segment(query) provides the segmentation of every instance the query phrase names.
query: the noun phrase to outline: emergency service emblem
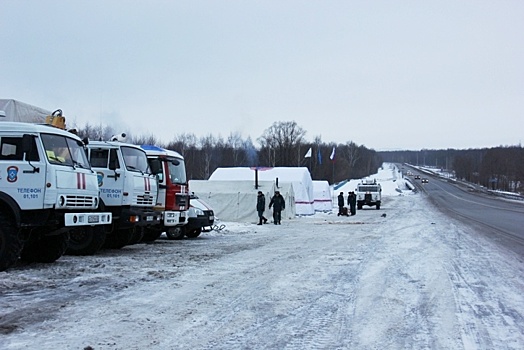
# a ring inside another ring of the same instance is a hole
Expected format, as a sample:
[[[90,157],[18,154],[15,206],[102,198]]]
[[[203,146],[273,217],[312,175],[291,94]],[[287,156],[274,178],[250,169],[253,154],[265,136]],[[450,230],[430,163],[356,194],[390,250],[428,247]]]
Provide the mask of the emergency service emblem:
[[[102,187],[103,184],[104,174],[103,172],[97,172],[97,176],[98,184],[99,187]]]
[[[11,166],[7,168],[7,181],[13,183],[17,181],[17,177],[19,169],[15,166]]]

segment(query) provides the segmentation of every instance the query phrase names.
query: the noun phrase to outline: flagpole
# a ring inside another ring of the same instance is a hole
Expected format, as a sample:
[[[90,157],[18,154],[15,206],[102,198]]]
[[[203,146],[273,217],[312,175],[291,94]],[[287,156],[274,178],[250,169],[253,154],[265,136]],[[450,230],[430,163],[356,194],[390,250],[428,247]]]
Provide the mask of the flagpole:
[[[335,181],[334,173],[335,171],[335,147],[334,145],[332,152],[330,156],[331,161],[333,162],[332,165],[332,182],[334,185]]]
[[[335,162],[333,158],[332,163],[332,181],[333,185],[335,183],[334,179],[335,179],[334,175],[335,167]]]

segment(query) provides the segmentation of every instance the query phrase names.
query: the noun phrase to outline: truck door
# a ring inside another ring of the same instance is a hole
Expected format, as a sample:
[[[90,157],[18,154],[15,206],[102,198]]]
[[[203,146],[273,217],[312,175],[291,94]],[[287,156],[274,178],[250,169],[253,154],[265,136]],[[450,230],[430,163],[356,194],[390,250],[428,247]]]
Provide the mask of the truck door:
[[[157,202],[161,208],[161,210],[165,210],[166,204],[167,177],[166,172],[167,166],[161,157],[148,157],[148,162],[151,169],[152,174],[156,175],[158,182],[158,195]]]
[[[100,190],[100,197],[106,206],[116,206],[125,205],[124,200],[124,195],[122,191],[125,181],[118,156],[117,148],[95,148],[90,149],[89,156],[92,168],[97,172],[98,183]]]
[[[27,135],[23,136],[5,135],[0,135],[0,191],[8,194],[13,197],[23,210],[42,209],[45,195],[43,185],[45,182],[45,164],[41,159],[35,140],[35,136]],[[24,153],[24,142],[26,142],[26,149]]]

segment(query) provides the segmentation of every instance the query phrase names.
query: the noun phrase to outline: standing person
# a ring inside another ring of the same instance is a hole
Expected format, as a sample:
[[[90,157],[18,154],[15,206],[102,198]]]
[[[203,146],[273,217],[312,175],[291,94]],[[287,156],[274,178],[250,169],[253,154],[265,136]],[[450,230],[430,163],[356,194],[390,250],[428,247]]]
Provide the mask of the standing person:
[[[269,208],[270,210],[273,205],[273,214],[274,224],[277,225],[281,224],[281,211],[285,209],[285,201],[279,191],[275,191],[275,192],[274,196],[273,196],[270,201]]]
[[[348,204],[350,207],[350,211],[351,215],[356,215],[356,195],[352,190],[348,195]]]
[[[337,215],[339,216],[341,215],[345,215],[343,214],[344,202],[344,193],[342,192],[341,191],[338,197],[338,203],[339,211]]]
[[[267,219],[264,216],[265,207],[266,203],[264,193],[263,195],[262,191],[258,191],[257,200],[256,211],[257,209],[259,219],[259,223],[256,225],[261,225],[267,223]]]

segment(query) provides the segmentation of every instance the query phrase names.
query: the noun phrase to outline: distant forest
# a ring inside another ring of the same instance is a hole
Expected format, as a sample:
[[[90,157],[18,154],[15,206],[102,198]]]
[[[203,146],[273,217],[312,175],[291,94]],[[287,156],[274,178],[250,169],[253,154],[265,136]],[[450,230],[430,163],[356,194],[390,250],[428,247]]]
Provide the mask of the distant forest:
[[[414,165],[425,166],[429,166],[450,171],[459,179],[484,186],[488,189],[520,193],[524,194],[524,148],[519,144],[518,146],[502,146],[490,148],[459,150],[454,149],[438,150],[402,151],[397,151],[379,152],[382,159],[386,162],[408,163]]]
[[[491,189],[523,193],[524,189],[524,149],[520,146],[512,146],[481,149],[456,150],[384,151],[378,152],[350,141],[343,144],[323,141],[319,135],[311,143],[305,140],[306,131],[294,122],[276,122],[266,129],[256,140],[260,146],[256,146],[251,138],[244,139],[239,133],[232,133],[225,138],[209,134],[200,138],[191,133],[182,133],[175,135],[169,143],[161,142],[155,135],[130,135],[125,141],[134,144],[151,144],[179,152],[185,157],[186,167],[189,179],[207,179],[217,167],[308,167],[314,180],[326,180],[331,184],[346,180],[363,178],[377,172],[383,162],[408,163],[414,165],[424,165],[445,169],[454,173],[457,178],[479,184]],[[116,132],[109,126],[87,124],[82,127],[76,127],[79,136],[95,140],[109,140]]]
[[[261,136],[256,140],[260,146],[255,146],[253,141],[249,136],[246,140],[238,133],[232,133],[225,138],[219,136],[209,135],[198,138],[193,133],[183,133],[175,135],[171,141],[167,143],[161,142],[155,135],[129,135],[125,141],[136,145],[149,144],[155,145],[179,152],[185,157],[186,169],[189,179],[207,179],[219,167],[308,167],[314,180],[326,180],[330,183],[335,183],[343,180],[361,178],[376,173],[382,163],[380,155],[375,151],[349,141],[344,144],[329,143],[323,142],[319,136],[312,142],[305,142],[306,131],[293,122],[275,122],[263,132]],[[80,127],[75,127],[81,138],[87,137],[92,140],[108,140],[116,133],[113,127],[87,124]],[[333,159],[329,159],[334,151]]]

